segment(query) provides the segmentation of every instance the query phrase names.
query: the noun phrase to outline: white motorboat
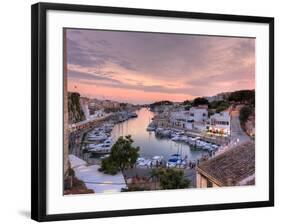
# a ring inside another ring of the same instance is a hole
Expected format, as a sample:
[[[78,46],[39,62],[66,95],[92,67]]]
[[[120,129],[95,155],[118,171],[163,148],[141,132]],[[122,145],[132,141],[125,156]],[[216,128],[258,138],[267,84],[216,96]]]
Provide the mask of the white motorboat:
[[[111,146],[107,146],[109,145],[102,144],[102,145],[89,150],[92,154],[109,154],[111,150]]]
[[[148,126],[146,130],[149,131],[153,131],[157,128],[149,126]]]
[[[185,142],[188,141],[188,137],[186,136],[182,136],[181,135],[180,140]]]
[[[161,128],[156,128],[156,133],[158,133],[159,131],[159,133],[163,131],[165,129]]]
[[[108,137],[103,143],[108,144],[112,144],[113,140],[112,141],[112,137]]]
[[[167,164],[167,167],[172,168],[176,167],[176,164],[171,162],[167,162],[166,166]]]
[[[186,160],[181,158],[181,155],[179,154],[174,154],[170,156],[172,157],[168,160],[167,165],[167,166],[171,168],[174,167],[184,167],[186,164]]]
[[[87,146],[87,150],[90,151],[102,146],[104,144],[102,143],[100,144],[88,144]]]
[[[113,126],[109,125],[105,126],[104,126],[103,130],[104,128],[104,132],[109,133],[113,130]]]
[[[156,125],[152,122],[150,123],[149,124],[146,130],[149,131],[155,131],[156,129]]]
[[[176,136],[170,139],[173,141],[181,141],[181,137],[180,136]]]
[[[171,135],[171,130],[167,129],[159,128],[156,129],[156,134],[160,136],[161,137],[170,137]]]
[[[159,160],[163,159],[163,156],[153,156],[153,158],[151,159],[155,160]]]
[[[143,157],[139,157],[137,160],[136,165],[139,167],[149,167],[151,165],[152,161]]]
[[[151,161],[152,163],[152,165],[158,165],[162,162],[163,158],[163,156],[153,156]]]
[[[133,112],[129,112],[131,113],[128,113],[128,116],[131,118],[138,117],[137,113]]]
[[[106,135],[88,135],[87,139],[91,141],[103,141],[107,139],[109,137]]]

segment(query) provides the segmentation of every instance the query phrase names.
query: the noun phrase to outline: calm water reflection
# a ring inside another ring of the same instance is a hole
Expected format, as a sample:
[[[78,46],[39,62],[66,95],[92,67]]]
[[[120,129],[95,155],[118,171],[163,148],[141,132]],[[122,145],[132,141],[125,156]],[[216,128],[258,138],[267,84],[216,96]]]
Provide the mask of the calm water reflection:
[[[112,132],[112,138],[116,139],[121,136],[130,135],[134,141],[134,145],[140,147],[140,155],[147,158],[150,158],[156,155],[161,155],[167,160],[173,154],[178,153],[183,156],[187,155],[189,160],[195,160],[200,157],[201,157],[202,151],[197,151],[191,150],[187,144],[183,143],[178,143],[174,142],[169,139],[161,139],[156,137],[154,132],[150,132],[146,131],[146,129],[154,114],[146,108],[143,108],[138,111],[137,110],[138,118],[133,118],[121,123],[117,124],[114,128]]]

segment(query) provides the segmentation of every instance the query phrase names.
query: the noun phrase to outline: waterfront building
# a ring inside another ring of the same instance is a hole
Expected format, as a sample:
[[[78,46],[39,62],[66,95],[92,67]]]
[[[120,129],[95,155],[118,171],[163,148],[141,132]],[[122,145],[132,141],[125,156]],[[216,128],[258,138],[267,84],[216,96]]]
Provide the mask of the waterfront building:
[[[229,111],[222,111],[224,112],[216,113],[210,116],[210,118],[207,122],[206,127],[207,132],[212,133],[217,133],[225,136],[229,136],[230,134],[230,116]]]
[[[250,141],[230,149],[225,152],[206,161],[200,162],[196,168],[196,184],[197,188],[216,187],[230,186],[234,186],[255,185],[255,146],[254,142]]]
[[[189,111],[183,110],[179,110],[181,111],[174,111],[170,113],[170,122],[171,126],[175,128],[179,128],[186,129],[190,124],[190,129],[191,127],[191,123],[188,123],[189,115]]]
[[[192,120],[195,122],[205,122],[207,120],[208,116],[208,106],[206,105],[202,105],[195,107],[191,107],[189,111],[189,118],[190,122]]]
[[[206,122],[204,121],[200,122],[193,122],[192,124],[192,128],[194,131],[203,132],[206,130]]]
[[[111,110],[112,112],[117,111],[121,109],[121,106],[120,106],[122,103],[117,102],[109,100],[108,100],[90,99],[88,108],[89,106],[90,115],[95,115],[96,113],[96,111],[107,110]],[[127,105],[128,107],[128,104]]]
[[[169,117],[169,113],[162,113],[155,115],[153,118],[153,123],[158,127],[168,127],[172,126],[170,124]]]
[[[206,107],[204,106],[199,106],[197,107],[193,107],[189,109],[191,110],[184,110],[174,111],[170,113],[170,123],[172,127],[177,128],[189,130],[196,129],[202,132],[205,128],[205,123],[208,117],[208,112]]]

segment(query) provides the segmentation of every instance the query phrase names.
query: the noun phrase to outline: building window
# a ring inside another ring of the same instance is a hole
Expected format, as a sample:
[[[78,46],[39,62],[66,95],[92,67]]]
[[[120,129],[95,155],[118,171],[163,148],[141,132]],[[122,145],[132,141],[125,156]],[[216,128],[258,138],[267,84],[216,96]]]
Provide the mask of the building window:
[[[207,180],[207,187],[209,188],[213,187],[213,183],[208,179]]]

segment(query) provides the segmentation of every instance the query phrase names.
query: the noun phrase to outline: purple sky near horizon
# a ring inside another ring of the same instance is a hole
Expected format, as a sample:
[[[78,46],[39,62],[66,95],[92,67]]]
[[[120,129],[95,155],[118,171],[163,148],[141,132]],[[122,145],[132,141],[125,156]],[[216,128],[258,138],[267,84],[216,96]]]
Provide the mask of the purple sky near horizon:
[[[181,101],[199,96],[211,96],[221,92],[255,88],[255,39],[251,38],[226,37],[172,34],[168,34],[133,32],[107,31],[74,29],[67,29],[67,57],[68,91],[79,91],[83,96],[94,98],[114,100],[135,103],[148,103],[158,100],[164,100]]]

